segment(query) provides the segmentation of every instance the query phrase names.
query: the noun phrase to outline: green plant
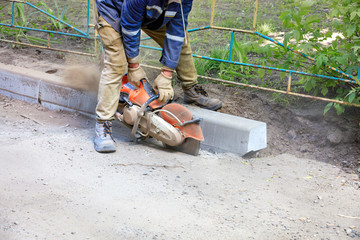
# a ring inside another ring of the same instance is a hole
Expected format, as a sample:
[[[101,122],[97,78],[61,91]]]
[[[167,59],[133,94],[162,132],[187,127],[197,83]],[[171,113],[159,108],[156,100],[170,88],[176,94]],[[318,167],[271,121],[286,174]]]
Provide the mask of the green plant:
[[[315,1],[292,1],[286,6],[286,10],[281,14],[280,18],[283,22],[284,27],[291,30],[286,33],[284,37],[284,45],[300,51],[315,58],[315,63],[308,69],[313,73],[321,74],[326,73],[342,77],[342,76],[328,70],[324,65],[334,66],[343,71],[354,76],[358,75],[360,55],[360,2],[357,0],[328,0],[328,7],[333,10],[327,16],[327,24],[331,28],[323,28],[320,13],[316,12]],[[356,103],[360,103],[359,86],[359,79],[356,84],[349,84],[331,80],[316,78],[303,77],[301,81],[306,91],[324,95],[331,93],[335,95],[335,99]],[[333,106],[338,114],[342,114],[345,110],[344,106],[336,103],[329,103],[324,110],[324,114]],[[336,38],[330,45],[322,44],[334,35],[334,30],[337,34]]]
[[[0,19],[3,19],[4,15],[3,11],[2,13],[1,11],[6,8],[9,4],[7,3],[2,6],[0,6]],[[0,27],[0,35],[1,37],[5,35],[4,34],[6,31],[4,27]]]
[[[54,0],[54,2],[55,10],[54,10],[48,6],[45,2],[41,1],[39,5],[42,6],[47,13],[57,18],[62,21],[67,22],[68,20],[65,14],[66,12],[66,7],[65,5],[61,12],[56,1],[57,0]],[[52,22],[42,26],[44,29],[48,29],[48,27],[52,30],[61,30],[65,28],[65,25],[59,21],[51,17],[46,18]]]
[[[41,23],[44,18],[35,17],[33,16],[40,12],[36,11],[38,10],[29,12],[29,10],[24,3],[20,2],[15,3],[14,24],[18,28],[0,28],[0,34],[4,35],[13,36],[15,41],[22,42],[26,40],[34,44],[39,44],[43,45],[47,44],[48,40],[39,37],[35,34],[29,34],[30,32],[25,28],[39,28],[39,23]],[[60,19],[60,20],[67,21],[65,14],[66,10],[65,6],[61,13],[58,6],[56,0],[54,0],[55,11],[52,10],[46,3],[42,1],[36,5],[39,7],[43,7],[46,12],[52,15],[57,14],[54,16]],[[54,19],[47,16],[47,20],[51,19],[51,23],[44,24],[41,28],[47,30],[59,30],[64,29],[65,25]],[[59,42],[59,40],[51,40],[51,43],[55,43]],[[0,10],[4,9],[8,4],[0,7]],[[50,34],[51,38],[54,34]],[[11,20],[4,20],[8,22]],[[42,13],[40,16],[44,16]],[[11,15],[11,11],[9,14]]]
[[[260,25],[257,29],[257,31],[265,35],[269,35],[271,33],[275,31],[275,30],[274,26],[270,23],[264,23]]]
[[[22,27],[34,26],[34,24],[30,21],[28,20],[32,17],[31,16],[35,14],[35,12],[32,12],[26,15],[25,4],[21,3],[16,3],[15,6],[16,12],[15,25]],[[13,35],[16,41],[21,42],[22,40],[20,39],[24,38],[33,43],[38,44],[42,43],[46,43],[46,40],[44,40],[40,38],[34,37],[27,34],[28,30],[21,28],[14,28],[16,29],[11,29],[7,30],[7,34]]]
[[[221,63],[215,61],[196,58],[195,60],[194,58],[195,68],[196,68],[199,75],[216,75],[220,71],[220,67]],[[219,47],[213,47],[215,48],[211,49],[210,56],[212,58],[221,59],[225,59],[228,54],[229,50],[227,48]]]
[[[202,75],[203,76],[208,74],[208,69],[209,61],[207,60],[202,59],[198,58],[195,58],[194,61],[195,67],[197,71],[198,76],[199,75]]]
[[[221,63],[220,66],[219,77],[227,80],[236,81],[234,80],[240,81],[248,84],[248,80],[254,77],[252,73],[252,70],[247,67],[241,66],[243,65],[237,65]],[[252,51],[254,46],[252,42],[244,40],[245,41],[237,41],[235,36],[234,35],[233,45],[233,49],[230,60],[243,63],[247,63],[248,59],[247,57],[248,53]]]

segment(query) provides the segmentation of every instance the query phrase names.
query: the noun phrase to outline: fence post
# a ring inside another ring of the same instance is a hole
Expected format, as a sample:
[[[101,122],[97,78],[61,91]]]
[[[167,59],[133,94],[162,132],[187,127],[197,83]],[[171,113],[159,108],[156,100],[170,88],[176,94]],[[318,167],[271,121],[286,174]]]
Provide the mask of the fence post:
[[[12,2],[12,14],[11,25],[14,26],[14,14],[15,6],[15,2]]]
[[[234,31],[232,31],[231,34],[230,48],[229,51],[229,61],[232,61],[232,54],[233,50],[234,38]]]
[[[287,92],[288,94],[291,90],[291,85],[292,77],[291,72],[289,72],[288,81]]]

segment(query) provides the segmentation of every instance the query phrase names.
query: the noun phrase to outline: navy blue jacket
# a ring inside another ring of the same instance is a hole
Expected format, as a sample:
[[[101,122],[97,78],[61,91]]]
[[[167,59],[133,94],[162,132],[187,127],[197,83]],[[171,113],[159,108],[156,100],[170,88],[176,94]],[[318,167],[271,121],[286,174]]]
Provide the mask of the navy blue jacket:
[[[99,14],[117,31],[122,35],[126,55],[128,59],[132,59],[138,57],[139,51],[141,27],[145,26],[152,30],[156,30],[166,25],[166,33],[162,55],[160,62],[166,66],[174,69],[177,67],[180,56],[181,49],[184,41],[185,36],[180,4],[175,1],[167,0],[96,0],[96,4]],[[192,0],[181,0],[183,8],[183,15],[186,29],[188,16],[192,6]]]

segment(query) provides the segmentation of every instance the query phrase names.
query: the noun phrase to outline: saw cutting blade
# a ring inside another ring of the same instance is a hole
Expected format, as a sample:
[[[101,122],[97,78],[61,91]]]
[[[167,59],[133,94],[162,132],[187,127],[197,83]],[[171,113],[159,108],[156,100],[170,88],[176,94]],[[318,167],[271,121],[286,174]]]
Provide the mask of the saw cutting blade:
[[[200,141],[192,138],[187,138],[182,144],[174,147],[166,144],[164,144],[166,148],[177,151],[186,153],[192,155],[196,156],[199,154],[200,146]]]

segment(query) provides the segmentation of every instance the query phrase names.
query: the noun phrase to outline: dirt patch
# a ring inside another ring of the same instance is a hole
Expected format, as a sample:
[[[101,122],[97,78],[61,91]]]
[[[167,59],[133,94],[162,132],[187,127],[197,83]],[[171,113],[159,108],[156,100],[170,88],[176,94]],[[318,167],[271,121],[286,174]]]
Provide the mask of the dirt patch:
[[[260,156],[275,156],[282,153],[289,153],[299,157],[304,157],[318,160],[340,166],[351,172],[356,172],[359,166],[360,142],[360,133],[359,124],[360,120],[359,109],[355,108],[349,108],[346,113],[340,116],[336,115],[335,111],[330,111],[324,117],[323,110],[327,103],[319,101],[310,100],[302,98],[293,98],[283,95],[281,99],[287,99],[288,103],[287,105],[277,103],[272,95],[268,93],[246,89],[234,88],[210,84],[209,89],[214,95],[221,96],[221,92],[227,94],[221,98],[224,102],[224,106],[221,112],[232,114],[243,117],[265,122],[267,123],[268,137],[268,148],[260,152]]]

